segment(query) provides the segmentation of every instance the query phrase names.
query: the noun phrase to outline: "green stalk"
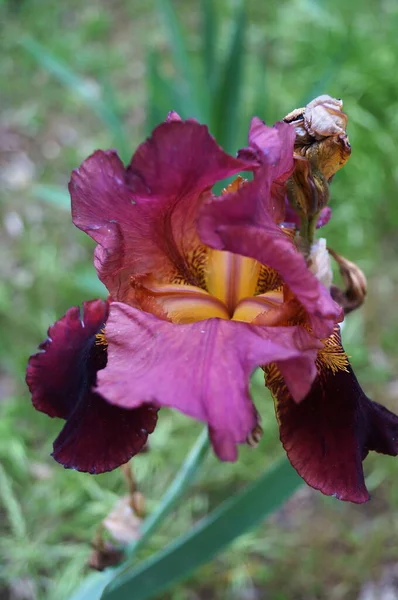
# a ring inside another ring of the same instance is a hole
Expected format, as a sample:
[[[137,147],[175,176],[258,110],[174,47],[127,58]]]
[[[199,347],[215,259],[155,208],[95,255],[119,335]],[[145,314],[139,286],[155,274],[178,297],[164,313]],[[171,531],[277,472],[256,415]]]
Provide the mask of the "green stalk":
[[[108,584],[116,577],[131,569],[134,556],[145,544],[175,506],[188,487],[193,481],[208,452],[210,446],[207,429],[204,429],[197,439],[188,456],[171,484],[163,496],[159,504],[144,522],[141,529],[141,537],[126,548],[126,561],[116,568],[110,568],[101,573],[97,573],[90,576],[82,583],[80,587],[69,600],[100,600]]]
[[[141,536],[126,548],[126,554],[130,560],[141,547],[142,547],[161,524],[174,507],[187,488],[193,481],[197,474],[198,470],[206,456],[210,446],[207,429],[204,429],[197,439],[188,456],[171,484],[163,496],[160,502],[153,512],[145,520],[141,529]]]

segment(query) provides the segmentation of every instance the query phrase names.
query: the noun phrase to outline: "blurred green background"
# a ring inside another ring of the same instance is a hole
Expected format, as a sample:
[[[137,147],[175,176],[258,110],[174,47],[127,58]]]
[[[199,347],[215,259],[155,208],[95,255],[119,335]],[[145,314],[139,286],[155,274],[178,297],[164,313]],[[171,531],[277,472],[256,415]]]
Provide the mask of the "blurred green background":
[[[126,160],[150,129],[172,109],[208,122],[213,133],[230,152],[245,144],[250,117],[255,113],[271,123],[323,92],[343,99],[348,117],[353,156],[332,184],[333,219],[323,232],[330,246],[362,267],[370,282],[366,305],[347,319],[343,339],[363,387],[370,396],[398,412],[398,310],[398,200],[398,76],[398,3],[394,0],[286,0],[282,2],[255,2],[173,0],[169,3],[132,0],[94,1],[4,0],[0,3],[1,38],[0,57],[0,180],[1,184],[0,293],[0,598],[6,600],[66,599],[87,572],[85,564],[96,528],[125,489],[120,472],[94,477],[64,470],[50,459],[51,445],[62,424],[33,411],[24,383],[25,362],[46,334],[47,327],[73,305],[105,293],[92,268],[93,243],[72,226],[65,192],[71,170],[96,148],[117,147]],[[273,518],[236,541],[231,548],[162,598],[173,600],[231,599],[246,600],[373,600],[398,597],[398,461],[374,455],[364,463],[372,501],[361,506],[338,503],[304,486]],[[260,474],[281,452],[271,398],[258,383],[252,390],[263,419],[264,436],[258,449],[242,448],[237,464],[220,464],[212,455],[206,462],[199,479],[182,504],[140,554],[144,557],[186,530],[205,513]],[[147,453],[135,459],[135,473],[150,510],[155,506],[200,430],[199,425],[175,413],[164,412]]]

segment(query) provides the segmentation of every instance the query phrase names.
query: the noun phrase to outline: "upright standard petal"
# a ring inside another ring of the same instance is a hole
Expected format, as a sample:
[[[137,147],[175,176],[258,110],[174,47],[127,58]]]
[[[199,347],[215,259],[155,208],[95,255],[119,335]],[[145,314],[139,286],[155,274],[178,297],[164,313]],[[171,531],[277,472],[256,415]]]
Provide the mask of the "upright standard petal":
[[[247,160],[257,161],[257,167],[268,166],[270,170],[271,184],[270,193],[263,200],[266,204],[266,208],[274,221],[278,223],[285,221],[285,198],[286,194],[285,183],[294,170],[294,143],[296,135],[294,126],[283,122],[278,122],[272,127],[268,127],[259,117],[252,117],[249,132],[249,147],[238,151],[238,157]]]
[[[151,137],[139,146],[126,170],[115,152],[96,152],[84,162],[80,168],[73,172],[69,188],[72,200],[72,214],[75,225],[90,235],[99,245],[96,251],[96,265],[99,275],[114,299],[126,301],[129,291],[129,279],[131,275],[156,273],[156,278],[160,281],[184,282],[193,285],[201,285],[201,267],[198,252],[200,244],[196,231],[195,222],[198,207],[203,202],[204,194],[216,182],[250,167],[250,163],[230,157],[220,148],[204,126],[192,120],[182,121],[172,118],[155,128]]]
[[[252,181],[248,182],[237,191],[218,198],[214,197],[204,204],[199,213],[198,232],[203,242],[213,248],[251,257],[276,270],[309,314],[314,333],[320,338],[326,338],[332,333],[335,323],[340,317],[340,308],[332,299],[328,291],[308,269],[305,259],[296,248],[293,240],[273,221],[265,207],[267,203],[263,201],[270,193],[270,170],[265,166],[261,173]]]
[[[342,346],[337,346],[334,360],[320,356],[317,362],[318,368],[318,375],[308,396],[299,404],[294,401],[276,367],[272,367],[268,375],[267,384],[274,396],[277,416],[280,428],[280,438],[290,461],[301,477],[311,486],[325,494],[343,500],[359,503],[365,502],[370,498],[365,485],[362,462],[370,450],[395,456],[398,452],[398,417],[381,405],[367,398],[360,386],[348,362],[338,368],[332,366],[340,350],[340,361],[343,354]]]
[[[77,307],[70,308],[62,318],[49,328],[48,337],[40,346],[40,352],[30,358],[28,365],[26,379],[35,408],[53,417],[59,417],[68,421],[54,443],[54,458],[66,467],[92,473],[99,473],[111,470],[124,463],[141,450],[147,439],[148,433],[152,432],[156,423],[156,409],[148,406],[133,410],[127,410],[109,404],[101,395],[94,391],[98,371],[105,367],[107,360],[106,346],[96,344],[96,336],[104,326],[108,316],[109,308],[108,303],[100,300],[83,303],[83,315]]]
[[[275,361],[287,362],[299,357],[311,366],[316,355],[313,338],[302,327],[258,327],[243,323],[214,318],[190,324],[178,325],[164,321],[121,303],[113,303],[105,332],[108,344],[108,367],[98,374],[98,391],[114,404],[128,408],[135,408],[149,402],[159,406],[175,407],[188,415],[209,424],[216,451],[222,460],[235,460],[237,456],[236,444],[244,443],[257,423],[257,414],[250,397],[248,387],[250,374],[256,366]],[[309,365],[303,372],[303,379],[307,378],[307,393],[310,388],[314,376]]]

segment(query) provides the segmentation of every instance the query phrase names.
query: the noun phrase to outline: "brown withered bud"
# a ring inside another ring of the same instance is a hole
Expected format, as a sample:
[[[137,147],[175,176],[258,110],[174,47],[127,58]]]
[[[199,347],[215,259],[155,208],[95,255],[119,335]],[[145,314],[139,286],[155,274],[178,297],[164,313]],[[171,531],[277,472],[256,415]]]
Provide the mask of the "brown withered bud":
[[[124,552],[119,548],[115,546],[108,541],[104,541],[100,547],[94,547],[88,561],[88,566],[92,569],[99,571],[102,571],[106,568],[119,565],[124,559]]]
[[[295,154],[306,158],[314,169],[320,171],[327,181],[346,163],[351,153],[351,148],[346,131],[347,121],[347,115],[342,111],[343,103],[341,99],[336,99],[326,95],[321,95],[313,100],[305,107],[294,110],[283,119],[286,122],[294,124],[296,129]]]
[[[292,176],[288,180],[286,184],[286,188],[289,201],[291,205],[302,217],[311,218],[319,213],[321,209],[325,207],[329,200],[329,186],[325,178],[319,171],[313,168],[308,160],[304,158],[298,157],[295,160],[295,169]]]
[[[103,522],[103,526],[115,541],[123,545],[127,544],[138,539],[141,535],[140,527],[142,522],[131,505],[131,496],[129,495],[118,499],[114,507],[104,520]]]
[[[344,291],[337,286],[332,285],[330,290],[333,298],[344,310],[344,314],[348,314],[362,305],[365,299],[367,291],[367,280],[362,270],[354,263],[339,255],[329,247],[328,250],[329,254],[335,259],[339,266],[339,271],[343,278],[345,286]]]
[[[257,447],[263,435],[263,430],[262,428],[258,423],[248,436],[246,441],[249,446],[253,448]]]

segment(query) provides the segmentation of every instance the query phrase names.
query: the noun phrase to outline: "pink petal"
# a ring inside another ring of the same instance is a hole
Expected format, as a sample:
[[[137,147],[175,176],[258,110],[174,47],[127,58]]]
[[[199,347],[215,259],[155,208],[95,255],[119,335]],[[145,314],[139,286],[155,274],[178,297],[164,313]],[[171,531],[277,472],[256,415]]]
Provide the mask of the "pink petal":
[[[198,230],[203,242],[213,248],[251,257],[276,270],[310,315],[315,335],[321,338],[327,337],[332,333],[335,322],[339,319],[341,311],[326,289],[308,269],[305,259],[296,248],[293,241],[272,219],[266,207],[270,192],[270,173],[265,166],[254,180],[247,183],[236,192],[225,195],[219,198],[213,198],[204,205],[199,213]]]
[[[198,284],[197,276],[192,268],[188,254],[200,244],[196,230],[196,213],[204,198],[203,193],[219,180],[235,174],[248,167],[248,163],[234,158],[225,153],[210,135],[206,127],[192,120],[181,121],[173,114],[168,121],[158,126],[149,139],[139,146],[126,170],[114,151],[97,151],[83,163],[81,167],[73,172],[70,184],[70,191],[72,199],[72,214],[75,225],[87,233],[99,244],[95,256],[95,263],[99,276],[115,299],[128,300],[130,275],[154,273],[158,280],[168,281],[177,275],[193,286]]]
[[[257,327],[249,324],[214,318],[192,324],[178,325],[158,319],[121,303],[113,303],[106,330],[108,345],[108,365],[98,376],[98,391],[114,404],[128,408],[135,408],[149,402],[157,406],[173,407],[196,419],[206,422],[213,431],[212,439],[216,439],[215,448],[221,459],[235,460],[234,444],[244,443],[257,422],[257,415],[249,394],[249,376],[255,367],[275,361],[282,363],[300,357],[307,364],[302,376],[309,391],[313,378],[310,365],[315,360],[317,341],[300,327]]]
[[[285,221],[285,182],[294,171],[294,161],[293,157],[294,151],[295,129],[293,125],[283,122],[278,122],[272,127],[268,127],[259,117],[252,117],[249,133],[249,147],[238,151],[238,157],[246,160],[256,161],[258,167],[268,166],[269,175],[271,183],[270,193],[263,199],[264,205],[274,221],[279,223]]]

